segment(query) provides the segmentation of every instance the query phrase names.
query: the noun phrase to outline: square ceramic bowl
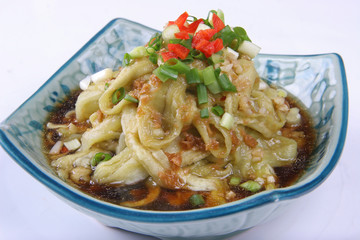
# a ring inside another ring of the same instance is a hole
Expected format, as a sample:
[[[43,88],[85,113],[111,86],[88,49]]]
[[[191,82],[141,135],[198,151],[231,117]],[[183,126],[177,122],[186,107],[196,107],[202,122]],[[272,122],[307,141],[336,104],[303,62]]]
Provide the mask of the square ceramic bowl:
[[[317,137],[316,148],[311,157],[311,163],[306,172],[295,184],[289,187],[263,192],[241,200],[216,207],[178,212],[164,212],[130,209],[95,199],[68,185],[60,179],[48,164],[41,150],[43,123],[56,102],[60,101],[78,86],[81,79],[106,67],[116,68],[120,66],[124,54],[137,46],[144,44],[157,30],[123,19],[114,19],[98,33],[51,77],[48,81],[0,125],[0,142],[3,147],[17,163],[58,196],[73,207],[95,218],[106,225],[165,239],[222,239],[269,220],[283,212],[290,203],[306,193],[313,190],[329,176],[338,161],[344,145],[348,119],[348,96],[344,66],[341,57],[336,54],[325,54],[305,56],[274,55],[264,54],[258,55],[254,60],[260,76],[267,81],[282,87],[302,101],[314,120]]]

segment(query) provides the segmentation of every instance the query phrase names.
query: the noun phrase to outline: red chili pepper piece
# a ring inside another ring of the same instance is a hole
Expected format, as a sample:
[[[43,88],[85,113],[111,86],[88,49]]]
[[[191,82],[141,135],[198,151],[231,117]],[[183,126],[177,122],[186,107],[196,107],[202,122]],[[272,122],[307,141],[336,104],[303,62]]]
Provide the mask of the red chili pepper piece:
[[[60,153],[64,153],[69,152],[69,151],[66,146],[63,146],[60,151]]]
[[[212,19],[213,24],[214,28],[218,32],[224,28],[225,26],[225,25],[221,19],[215,14],[213,14]]]
[[[194,33],[198,27],[200,23],[203,23],[204,22],[203,19],[198,19],[200,20],[197,20],[190,24],[186,29],[187,32],[190,33]]]
[[[175,24],[175,21],[169,21],[167,25],[168,26]]]
[[[170,59],[173,58],[177,58],[177,55],[173,52],[162,52],[161,55],[163,59],[164,63],[165,62]]]
[[[182,31],[174,34],[176,38],[181,39],[189,39],[190,38],[188,33],[186,31]]]
[[[208,42],[210,43],[200,49],[199,50],[204,53],[205,57],[209,58],[215,51],[214,44],[213,46],[212,42]]]
[[[185,59],[188,55],[190,51],[190,50],[180,44],[168,44],[168,47],[169,51],[174,53],[181,59]]]
[[[183,28],[185,21],[186,23],[186,21],[188,17],[189,16],[187,12],[185,11],[184,13],[179,16],[177,20],[175,20],[175,24],[181,29],[182,26]]]
[[[197,32],[193,38],[192,43],[192,47],[196,49],[200,50],[198,46],[197,45],[203,40],[207,40],[208,42],[211,38],[216,32],[216,30],[214,29],[208,29],[206,30],[201,30]]]
[[[223,40],[219,38],[216,39],[216,40],[211,43],[214,45],[214,53],[216,53],[223,49]]]
[[[195,45],[194,42],[192,43],[194,44],[193,47],[194,48],[201,51],[201,49],[202,49],[207,46],[207,45],[211,42],[205,39],[201,38],[202,39],[199,39],[196,43]]]
[[[217,31],[214,29],[208,29],[204,30],[201,30],[195,34],[198,35],[198,33],[200,37],[207,40],[210,40]]]

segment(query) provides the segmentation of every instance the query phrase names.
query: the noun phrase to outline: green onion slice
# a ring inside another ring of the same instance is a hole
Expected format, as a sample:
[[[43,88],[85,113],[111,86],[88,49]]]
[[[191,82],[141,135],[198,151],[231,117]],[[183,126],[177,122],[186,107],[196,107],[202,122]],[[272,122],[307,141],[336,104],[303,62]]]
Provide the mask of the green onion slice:
[[[207,85],[207,87],[212,94],[217,94],[221,92],[222,92],[222,90],[220,86],[217,81],[212,82],[211,84]]]
[[[131,61],[131,57],[129,53],[125,53],[124,55],[123,62],[123,66],[128,66],[129,65]]]
[[[208,60],[211,60],[212,64],[216,64],[219,63],[224,62],[224,60],[222,55],[219,51],[218,53],[216,53],[212,55],[211,56]]]
[[[203,118],[209,118],[209,113],[208,108],[204,108],[200,110],[200,117]]]
[[[187,48],[191,50],[192,48],[192,39],[193,39],[192,35],[189,35],[189,39],[182,39],[180,42],[180,44]]]
[[[220,76],[221,70],[219,67],[215,69],[214,72],[215,76],[218,78]]]
[[[186,64],[182,62],[175,58],[170,58],[165,64],[168,68],[177,71],[179,73],[188,73],[190,71],[190,67]]]
[[[223,41],[223,45],[226,46],[230,45],[233,41],[234,40],[237,38],[237,34],[234,32],[232,30],[229,25],[227,25],[218,33],[220,33],[220,37]]]
[[[216,78],[213,67],[211,66],[206,67],[203,71],[203,75],[204,83],[205,85],[209,85],[216,81]]]
[[[250,191],[254,193],[254,192],[258,192],[261,188],[261,186],[258,182],[251,180],[245,182],[241,184],[240,185],[240,186],[248,191]]]
[[[240,184],[241,180],[241,178],[239,177],[233,176],[230,178],[229,185],[234,186],[236,186]]]
[[[197,85],[197,90],[198,104],[200,105],[208,102],[207,88],[206,87],[204,84],[201,83]]]
[[[95,154],[91,161],[91,165],[94,166],[98,165],[101,161],[107,161],[111,159],[112,157],[112,155],[108,153],[99,152]]]
[[[138,103],[139,101],[139,100],[135,98],[128,94],[126,94],[124,98],[124,100],[126,100],[133,103]]]
[[[237,92],[237,89],[236,88],[229,79],[227,75],[225,74],[221,74],[218,79],[218,82],[221,87],[224,91],[235,92]]]
[[[162,43],[161,39],[162,37],[161,33],[155,33],[148,43],[148,46],[154,49],[155,51],[159,51],[161,48],[161,41]]]
[[[233,127],[234,123],[234,117],[229,113],[225,112],[223,115],[221,120],[220,121],[220,125],[225,128],[229,130]]]
[[[176,80],[178,76],[178,72],[175,70],[170,68],[169,66],[165,65],[161,65],[161,66],[154,70],[153,72],[161,81],[165,82],[169,79],[171,79]]]
[[[186,74],[186,80],[188,84],[196,84],[201,83],[201,81],[199,73],[197,68],[193,68],[188,72]]]
[[[171,39],[170,38],[169,43],[174,44],[181,44],[179,43],[183,40],[181,39]]]
[[[206,58],[204,54],[202,52],[195,49],[194,48],[191,52],[190,50],[190,55],[194,58],[196,59],[205,60]]]
[[[167,77],[171,79],[176,80],[178,76],[178,72],[177,71],[172,69],[165,65],[162,66],[158,68],[160,68],[160,73]]]
[[[224,114],[224,111],[222,107],[217,105],[217,106],[212,107],[211,110],[215,115],[220,116]]]
[[[243,42],[244,40],[252,42],[251,41],[251,39],[249,38],[245,29],[241,27],[234,27],[233,29],[235,34],[239,37],[240,37],[240,38]]]
[[[166,82],[169,78],[165,75],[164,75],[160,72],[160,68],[162,67],[160,67],[156,68],[153,72],[162,82]]]
[[[125,96],[125,89],[122,87],[118,89],[113,93],[112,98],[112,103],[115,105],[121,101]]]
[[[129,52],[130,57],[133,59],[144,57],[148,55],[147,49],[143,46],[139,46],[137,47],[136,47]]]
[[[192,206],[196,207],[201,205],[205,204],[205,201],[202,195],[198,194],[196,194],[192,195],[189,199],[189,200]]]
[[[155,53],[151,53],[149,56],[149,62],[150,60],[153,64],[157,64],[158,59],[158,55]]]

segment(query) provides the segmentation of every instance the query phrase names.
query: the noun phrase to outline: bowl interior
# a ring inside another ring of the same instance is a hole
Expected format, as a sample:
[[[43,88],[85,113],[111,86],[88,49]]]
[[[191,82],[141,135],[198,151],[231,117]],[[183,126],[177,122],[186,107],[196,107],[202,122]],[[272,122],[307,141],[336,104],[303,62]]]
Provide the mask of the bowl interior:
[[[108,67],[115,69],[119,67],[124,54],[137,46],[145,44],[157,30],[123,19],[114,19],[98,33],[66,63],[36,92],[0,125],[0,143],[4,148],[23,168],[48,187],[71,201],[78,202],[85,198],[89,206],[96,202],[96,210],[101,206],[105,206],[107,210],[102,211],[111,215],[112,208],[122,208],[93,199],[68,185],[59,179],[49,165],[41,150],[43,124],[54,105],[68,95],[72,89],[77,88],[80,80],[88,75]],[[348,98],[345,73],[342,60],[337,54],[325,54],[306,56],[296,56],[260,54],[255,58],[254,62],[260,76],[267,81],[282,87],[301,100],[313,118],[318,135],[316,147],[309,167],[306,172],[296,184],[290,187],[262,193],[253,196],[247,199],[219,207],[224,209],[236,206],[235,210],[224,211],[216,215],[253,207],[270,201],[293,198],[303,194],[311,190],[325,179],[333,169],[340,156],[344,143],[347,125]],[[190,215],[186,214],[189,219],[205,218],[211,210],[203,209],[194,212],[201,212],[205,214]],[[128,213],[137,210],[123,209],[123,213]],[[163,220],[159,217],[158,221],[167,221],[165,212]],[[143,215],[142,221],[146,221],[145,217],[151,215]],[[181,218],[173,220],[187,220]],[[179,215],[183,213],[175,213]]]

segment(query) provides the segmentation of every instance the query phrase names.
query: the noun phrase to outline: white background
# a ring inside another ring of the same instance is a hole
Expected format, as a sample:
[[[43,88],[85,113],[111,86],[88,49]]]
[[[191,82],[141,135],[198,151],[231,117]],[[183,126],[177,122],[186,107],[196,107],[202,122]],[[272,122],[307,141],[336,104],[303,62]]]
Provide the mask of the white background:
[[[360,2],[343,0],[303,1],[218,1],[184,1],[134,1],[88,1],[47,1],[43,0],[21,1],[0,0],[0,122],[10,114],[36,90],[64,63],[98,31],[112,19],[118,17],[126,18],[160,30],[167,21],[176,19],[185,9],[191,15],[206,17],[208,10],[221,8],[225,13],[226,23],[232,26],[243,26],[256,44],[262,47],[262,53],[293,54],[310,54],[336,52],[343,57],[348,81],[350,110],[348,131],[346,144],[338,165],[329,178],[317,189],[298,200],[287,213],[271,221],[230,239],[275,239],[279,240],[296,239],[314,239],[318,240],[345,239],[360,239],[360,200],[359,185],[360,159],[359,155],[360,115]],[[152,238],[105,227],[93,219],[75,210],[59,200],[41,184],[22,169],[0,147],[0,239],[88,239],[155,239]]]

